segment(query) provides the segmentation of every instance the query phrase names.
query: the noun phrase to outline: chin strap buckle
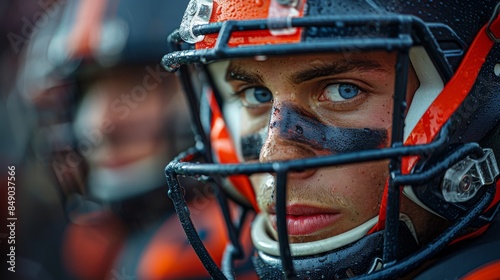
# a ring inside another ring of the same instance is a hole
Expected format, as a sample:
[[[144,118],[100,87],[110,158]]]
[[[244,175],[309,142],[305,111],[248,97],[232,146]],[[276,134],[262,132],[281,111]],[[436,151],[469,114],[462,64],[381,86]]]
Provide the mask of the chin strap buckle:
[[[495,178],[500,174],[499,168],[492,149],[483,149],[484,153],[484,156],[478,159],[473,159],[469,157],[459,162],[446,171],[442,185],[442,193],[445,200],[449,202],[464,202],[470,200],[482,186],[493,184],[495,182]]]

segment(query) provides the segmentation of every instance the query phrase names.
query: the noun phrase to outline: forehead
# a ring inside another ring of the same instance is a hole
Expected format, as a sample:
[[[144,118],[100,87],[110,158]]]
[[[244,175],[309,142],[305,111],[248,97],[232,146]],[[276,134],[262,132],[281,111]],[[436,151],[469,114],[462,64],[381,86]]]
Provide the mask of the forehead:
[[[225,74],[225,80],[229,82],[234,81],[242,81],[253,84],[266,84],[269,82],[276,83],[286,82],[297,85],[310,81],[320,81],[317,79],[332,78],[348,78],[376,80],[385,80],[394,78],[395,74],[396,54],[383,51],[371,51],[373,52],[346,53],[308,54],[276,56],[235,59],[231,60]]]
[[[299,71],[304,69],[328,67],[337,67],[339,71],[362,70],[374,70],[372,69],[394,72],[396,60],[396,54],[393,52],[379,51],[372,51],[368,52],[357,52],[335,53],[307,54],[258,57],[231,59],[229,64],[228,71],[234,71],[239,69],[248,70],[256,70],[263,71],[280,69],[280,71]]]

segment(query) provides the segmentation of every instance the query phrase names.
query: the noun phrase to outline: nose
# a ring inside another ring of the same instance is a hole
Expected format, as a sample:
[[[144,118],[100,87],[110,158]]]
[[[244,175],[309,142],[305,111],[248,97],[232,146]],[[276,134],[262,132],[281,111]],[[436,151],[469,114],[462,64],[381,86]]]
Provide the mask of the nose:
[[[295,105],[290,102],[279,103],[275,101],[272,109],[267,136],[262,147],[259,158],[261,162],[282,161],[313,157],[318,154],[313,147],[309,138],[313,136],[315,128],[308,125],[306,113]],[[288,174],[291,176],[305,178],[314,174],[315,170],[310,169]]]

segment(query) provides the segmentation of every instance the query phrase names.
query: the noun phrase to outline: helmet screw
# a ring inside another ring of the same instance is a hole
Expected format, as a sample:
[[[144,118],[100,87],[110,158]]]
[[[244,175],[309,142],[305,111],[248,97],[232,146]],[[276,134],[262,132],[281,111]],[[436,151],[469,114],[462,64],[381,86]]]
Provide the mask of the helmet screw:
[[[197,1],[190,1],[189,5],[187,9],[187,14],[189,14],[191,16],[195,15],[198,9],[198,5]]]
[[[465,175],[461,178],[460,185],[460,189],[464,192],[468,192],[470,189],[472,184],[472,180],[470,175]]]

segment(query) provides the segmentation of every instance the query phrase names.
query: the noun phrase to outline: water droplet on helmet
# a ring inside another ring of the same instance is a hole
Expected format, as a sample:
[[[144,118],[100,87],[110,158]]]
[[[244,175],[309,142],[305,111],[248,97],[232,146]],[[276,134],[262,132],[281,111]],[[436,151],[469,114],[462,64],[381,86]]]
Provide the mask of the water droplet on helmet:
[[[265,55],[256,55],[255,57],[254,55],[254,60],[257,61],[265,61],[269,58]]]
[[[494,73],[496,76],[500,76],[500,63],[497,63],[494,67]]]

